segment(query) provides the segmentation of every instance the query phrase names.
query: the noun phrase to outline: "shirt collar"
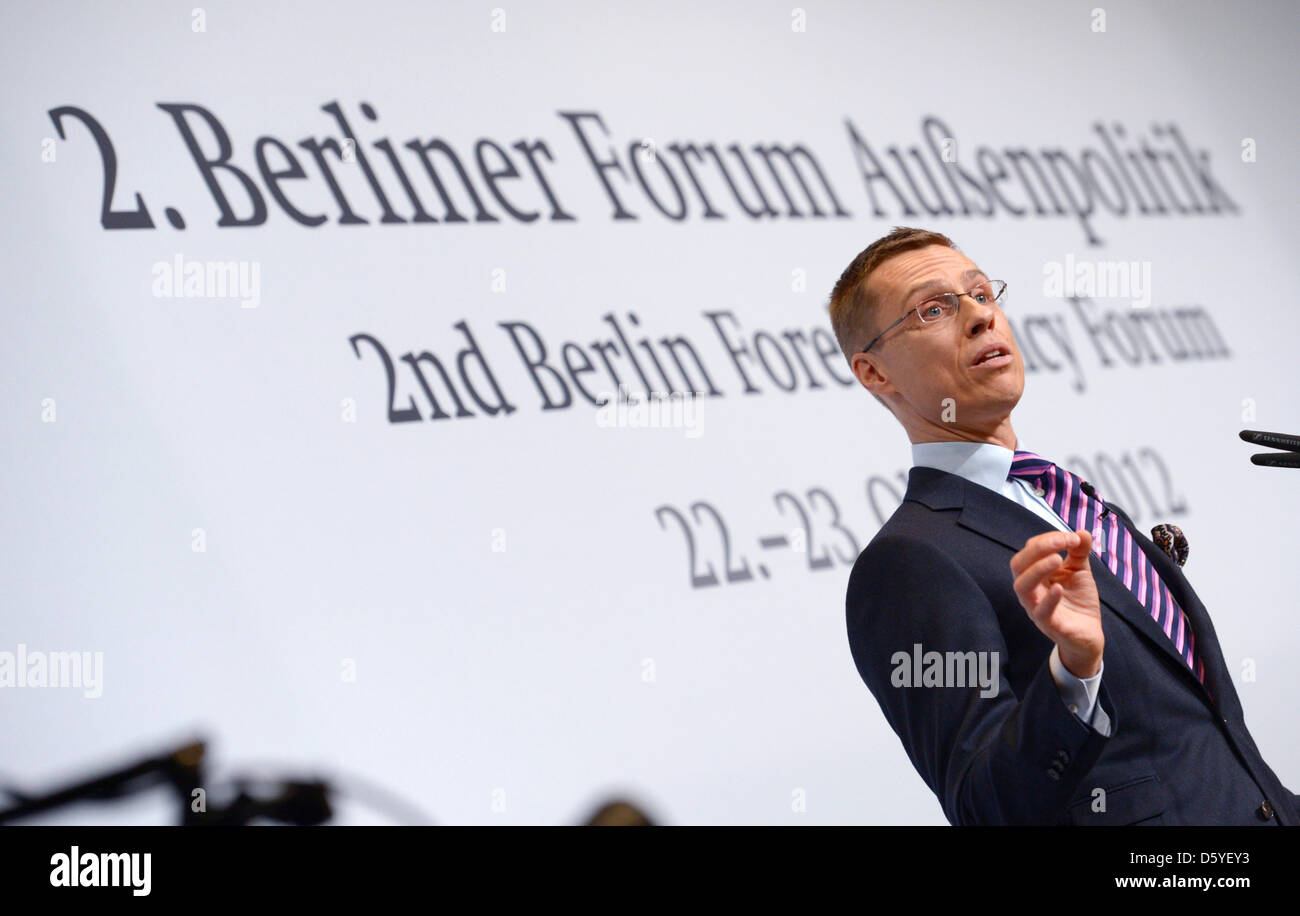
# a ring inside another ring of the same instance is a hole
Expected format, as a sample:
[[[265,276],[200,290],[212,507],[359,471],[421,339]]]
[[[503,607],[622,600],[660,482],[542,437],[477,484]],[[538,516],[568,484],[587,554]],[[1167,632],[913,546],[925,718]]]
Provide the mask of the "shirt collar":
[[[996,492],[1000,491],[1009,477],[1014,451],[997,444],[962,441],[942,441],[936,442],[912,443],[913,465],[930,467],[955,474]]]

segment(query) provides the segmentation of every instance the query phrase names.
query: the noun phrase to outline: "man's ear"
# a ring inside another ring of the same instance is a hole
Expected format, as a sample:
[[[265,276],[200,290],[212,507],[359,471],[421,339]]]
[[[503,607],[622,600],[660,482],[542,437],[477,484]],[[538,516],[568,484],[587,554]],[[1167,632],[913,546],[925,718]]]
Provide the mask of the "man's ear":
[[[855,375],[859,382],[872,393],[879,396],[883,390],[892,388],[888,379],[882,375],[874,361],[868,354],[858,353],[853,358],[852,367]]]

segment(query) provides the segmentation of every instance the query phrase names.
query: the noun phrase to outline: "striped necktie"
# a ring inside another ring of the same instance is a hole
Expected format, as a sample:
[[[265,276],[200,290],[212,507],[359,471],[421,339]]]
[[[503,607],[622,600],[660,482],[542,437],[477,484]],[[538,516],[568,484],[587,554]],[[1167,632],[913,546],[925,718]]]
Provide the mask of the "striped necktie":
[[[1198,680],[1204,685],[1204,665],[1196,652],[1194,635],[1189,621],[1145,554],[1113,511],[1102,514],[1099,500],[1091,498],[1083,491],[1078,477],[1031,452],[1015,450],[1008,479],[1024,479],[1073,530],[1087,530],[1093,533],[1092,551],[1135,596],[1170,640]]]

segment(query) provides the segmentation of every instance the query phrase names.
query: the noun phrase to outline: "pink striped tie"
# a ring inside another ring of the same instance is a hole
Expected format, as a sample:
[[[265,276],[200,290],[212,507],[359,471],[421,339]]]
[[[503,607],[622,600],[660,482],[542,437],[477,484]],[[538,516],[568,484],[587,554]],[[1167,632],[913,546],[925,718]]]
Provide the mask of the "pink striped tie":
[[[1199,681],[1204,685],[1204,666],[1195,649],[1195,638],[1189,621],[1145,554],[1113,511],[1100,515],[1100,504],[1082,491],[1080,478],[1033,453],[1016,450],[1008,477],[1026,479],[1063,520],[1075,530],[1093,531],[1093,552],[1135,596],[1170,640]]]

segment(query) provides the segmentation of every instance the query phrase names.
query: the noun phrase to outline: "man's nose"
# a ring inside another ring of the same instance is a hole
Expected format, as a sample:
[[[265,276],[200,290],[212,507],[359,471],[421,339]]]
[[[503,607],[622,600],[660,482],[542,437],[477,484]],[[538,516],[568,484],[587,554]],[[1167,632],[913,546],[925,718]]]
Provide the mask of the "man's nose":
[[[966,321],[968,332],[972,337],[977,335],[994,326],[997,318],[997,312],[996,303],[990,302],[982,304],[970,297],[965,297],[965,305],[969,307],[966,316]]]

